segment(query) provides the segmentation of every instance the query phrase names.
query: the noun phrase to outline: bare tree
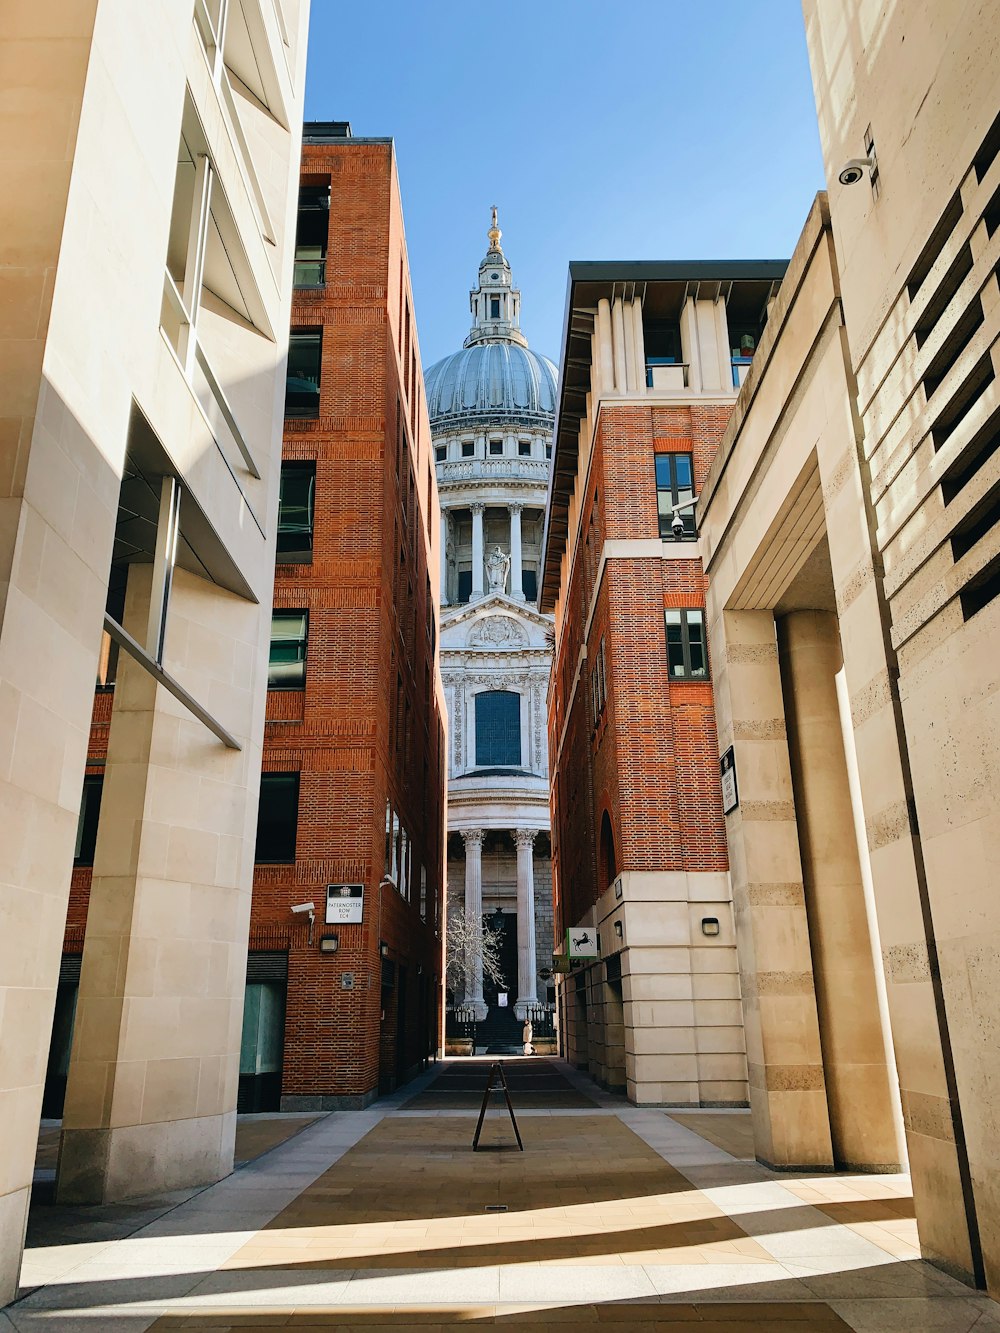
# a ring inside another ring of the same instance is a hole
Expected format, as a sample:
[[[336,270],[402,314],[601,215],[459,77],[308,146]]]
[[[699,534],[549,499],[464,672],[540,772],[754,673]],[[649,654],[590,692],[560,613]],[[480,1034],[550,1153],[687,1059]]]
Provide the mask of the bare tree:
[[[447,983],[457,992],[468,993],[477,960],[481,960],[483,977],[496,985],[498,989],[504,989],[506,984],[500,962],[500,954],[503,932],[488,926],[483,919],[463,910],[455,910],[448,918],[445,964]]]

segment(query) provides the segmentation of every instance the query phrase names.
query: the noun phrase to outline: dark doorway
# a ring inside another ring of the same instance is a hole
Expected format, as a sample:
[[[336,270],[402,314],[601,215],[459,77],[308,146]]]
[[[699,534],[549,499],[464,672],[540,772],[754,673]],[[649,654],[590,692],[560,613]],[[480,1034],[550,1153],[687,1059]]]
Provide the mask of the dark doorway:
[[[397,1084],[405,1081],[409,1071],[406,1024],[407,1020],[407,968],[401,964],[398,968],[396,1029],[396,1072]]]
[[[517,996],[518,968],[517,945],[517,919],[514,913],[498,913],[494,911],[485,914],[485,926],[501,932],[500,963],[504,984],[500,986],[483,974],[483,997],[489,1008],[486,1020],[477,1025],[476,1045],[498,1053],[522,1049],[522,1025],[516,1018],[514,1007]],[[507,1001],[501,1004],[501,996]]]
[[[237,1111],[244,1113],[280,1110],[282,1083],[284,1036],[286,1009],[288,954],[282,951],[250,951],[248,958],[240,1059]]]

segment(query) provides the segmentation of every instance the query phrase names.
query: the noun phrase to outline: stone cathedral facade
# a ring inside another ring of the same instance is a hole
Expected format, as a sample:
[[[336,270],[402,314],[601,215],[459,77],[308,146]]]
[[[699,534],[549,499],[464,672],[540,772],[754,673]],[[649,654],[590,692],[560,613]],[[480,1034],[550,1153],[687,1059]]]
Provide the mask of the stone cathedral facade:
[[[551,361],[531,351],[520,328],[520,295],[501,247],[495,209],[487,249],[470,300],[473,323],[462,349],[433,365],[425,378],[441,508],[441,666],[449,714],[448,807],[448,912],[464,911],[502,929],[503,988],[476,969],[448,995],[449,1007],[471,1005],[478,1019],[477,1045],[500,1047],[520,1042],[520,1025],[532,1005],[551,1005],[554,997],[544,970],[550,965],[553,945],[546,703],[552,656],[552,618],[537,611],[543,518],[548,487],[555,405],[556,369]]]

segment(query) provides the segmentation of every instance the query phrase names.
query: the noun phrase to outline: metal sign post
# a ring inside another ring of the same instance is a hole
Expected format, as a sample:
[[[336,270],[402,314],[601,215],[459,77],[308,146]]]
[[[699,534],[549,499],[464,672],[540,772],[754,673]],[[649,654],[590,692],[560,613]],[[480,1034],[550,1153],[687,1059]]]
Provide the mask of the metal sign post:
[[[492,1064],[482,1104],[472,1145],[473,1151],[477,1151],[491,1091],[502,1090],[504,1095],[507,1107],[519,1150],[524,1151],[516,1120],[502,1063],[498,1061]]]

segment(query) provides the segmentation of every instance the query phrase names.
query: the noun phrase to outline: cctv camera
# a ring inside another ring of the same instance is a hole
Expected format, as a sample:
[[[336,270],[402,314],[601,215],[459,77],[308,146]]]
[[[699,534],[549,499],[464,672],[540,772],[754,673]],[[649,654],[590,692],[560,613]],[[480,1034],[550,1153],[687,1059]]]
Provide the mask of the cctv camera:
[[[675,513],[671,521],[671,532],[675,538],[679,538],[683,537],[685,530],[684,522],[679,513]]]
[[[839,172],[838,179],[841,184],[846,186],[855,184],[862,180],[866,170],[871,170],[873,163],[870,157],[849,160]]]
[[[315,911],[315,902],[311,902],[303,903],[291,906],[290,910],[294,913],[311,913]]]

